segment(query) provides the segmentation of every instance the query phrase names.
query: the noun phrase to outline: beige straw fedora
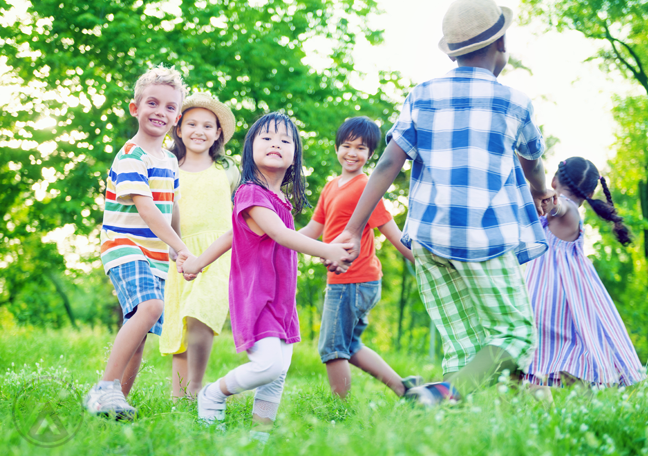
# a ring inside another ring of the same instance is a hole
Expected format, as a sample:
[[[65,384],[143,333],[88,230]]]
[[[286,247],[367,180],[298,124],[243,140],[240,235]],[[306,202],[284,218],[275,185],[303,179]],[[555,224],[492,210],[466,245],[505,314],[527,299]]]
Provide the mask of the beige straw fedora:
[[[485,47],[502,37],[513,21],[513,13],[511,9],[499,6],[492,0],[456,0],[450,6],[443,19],[442,27],[444,36],[439,43],[439,48],[450,57],[455,57],[467,54]]]
[[[230,108],[207,93],[195,93],[184,100],[182,108],[182,113],[191,108],[201,108],[209,110],[215,114],[222,130],[224,143],[227,143],[232,137],[235,131],[236,122],[233,114]]]

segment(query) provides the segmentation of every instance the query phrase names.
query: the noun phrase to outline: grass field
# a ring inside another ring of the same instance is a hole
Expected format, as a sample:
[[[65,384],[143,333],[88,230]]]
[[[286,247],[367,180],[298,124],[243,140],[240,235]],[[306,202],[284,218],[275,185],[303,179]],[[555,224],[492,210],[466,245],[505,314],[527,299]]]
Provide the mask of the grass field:
[[[353,393],[345,403],[330,397],[324,367],[320,364],[315,346],[305,343],[297,344],[276,426],[265,449],[248,440],[251,423],[252,394],[244,394],[229,401],[225,430],[205,427],[198,421],[195,404],[184,401],[175,404],[171,399],[170,357],[159,356],[156,337],[150,337],[145,355],[145,364],[129,400],[141,413],[134,423],[113,422],[85,415],[77,433],[71,440],[52,449],[34,445],[21,436],[14,424],[12,406],[31,378],[47,375],[55,376],[73,384],[83,395],[98,378],[104,366],[107,350],[114,336],[99,329],[49,331],[32,329],[0,329],[0,453],[18,455],[191,455],[196,454],[225,455],[255,454],[318,455],[322,454],[395,455],[421,454],[430,455],[515,455],[648,454],[648,404],[646,384],[627,389],[609,389],[588,394],[566,389],[555,392],[555,406],[548,410],[526,393],[517,391],[501,383],[468,397],[461,405],[440,407],[431,411],[418,409],[398,399],[377,381],[354,370]],[[235,353],[231,336],[217,337],[206,378],[210,382],[247,359]],[[441,371],[426,360],[385,352],[384,356],[401,375],[419,373],[429,380],[438,379]]]

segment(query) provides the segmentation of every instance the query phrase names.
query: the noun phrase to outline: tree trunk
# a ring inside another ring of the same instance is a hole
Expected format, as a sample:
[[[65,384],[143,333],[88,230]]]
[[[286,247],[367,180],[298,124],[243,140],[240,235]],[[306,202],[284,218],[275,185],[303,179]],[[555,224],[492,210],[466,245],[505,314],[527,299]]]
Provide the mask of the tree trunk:
[[[644,221],[648,221],[648,181],[641,181],[639,184],[639,190],[640,202],[642,214]],[[643,229],[644,239],[644,254],[647,259],[648,257],[648,229]]]
[[[63,301],[63,303],[71,323],[74,328],[78,328],[77,327],[74,316],[70,304],[70,302],[60,282],[54,274],[50,273],[47,275],[54,285],[57,292]]]

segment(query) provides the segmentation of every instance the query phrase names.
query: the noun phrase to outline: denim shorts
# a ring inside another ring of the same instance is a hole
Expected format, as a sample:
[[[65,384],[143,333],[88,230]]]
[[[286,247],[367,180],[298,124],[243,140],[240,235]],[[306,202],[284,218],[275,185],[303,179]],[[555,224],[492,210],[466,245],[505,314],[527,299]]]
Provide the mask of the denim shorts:
[[[361,336],[368,324],[368,312],[379,302],[381,295],[381,280],[369,282],[346,284],[327,284],[318,349],[323,364],[335,359],[349,359],[362,348]]]
[[[143,302],[154,299],[158,299],[164,301],[164,292],[165,280],[154,275],[151,270],[149,263],[143,260],[138,260],[119,265],[110,269],[108,273],[109,277],[115,288],[120,305],[122,309],[124,325],[136,312],[138,305]],[[163,313],[149,332],[160,336],[162,333],[162,327],[164,314]]]

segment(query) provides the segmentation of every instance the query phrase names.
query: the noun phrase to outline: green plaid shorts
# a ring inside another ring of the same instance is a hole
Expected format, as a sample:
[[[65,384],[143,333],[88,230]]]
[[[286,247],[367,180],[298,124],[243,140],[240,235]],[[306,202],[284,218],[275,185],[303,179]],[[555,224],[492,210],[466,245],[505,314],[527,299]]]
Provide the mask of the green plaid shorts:
[[[533,358],[537,342],[537,336],[533,318],[533,313],[521,268],[513,250],[493,259],[482,262],[463,262],[442,258],[430,252],[418,243],[413,241],[412,248],[416,263],[419,290],[428,312],[442,338],[444,353],[443,368],[444,374],[458,371],[468,363],[483,346],[490,345],[502,348],[514,358],[521,370],[526,371]]]

